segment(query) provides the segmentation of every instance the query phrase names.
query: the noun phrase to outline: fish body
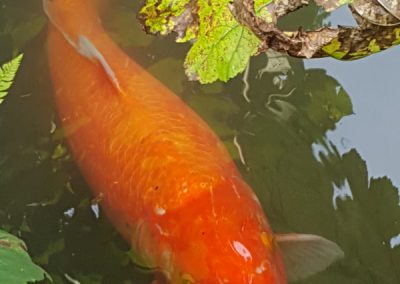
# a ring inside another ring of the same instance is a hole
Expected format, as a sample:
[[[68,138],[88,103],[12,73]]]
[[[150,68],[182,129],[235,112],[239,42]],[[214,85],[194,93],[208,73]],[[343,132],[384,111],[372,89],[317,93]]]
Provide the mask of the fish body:
[[[54,95],[60,118],[63,125],[71,152],[82,173],[111,221],[147,266],[160,268],[170,283],[192,283],[217,284],[222,283],[245,284],[288,283],[280,248],[256,196],[245,182],[222,143],[205,122],[178,97],[129,57],[112,41],[103,28],[97,14],[95,0],[43,0],[44,8],[50,20],[48,35],[48,48],[49,66],[54,89]]]

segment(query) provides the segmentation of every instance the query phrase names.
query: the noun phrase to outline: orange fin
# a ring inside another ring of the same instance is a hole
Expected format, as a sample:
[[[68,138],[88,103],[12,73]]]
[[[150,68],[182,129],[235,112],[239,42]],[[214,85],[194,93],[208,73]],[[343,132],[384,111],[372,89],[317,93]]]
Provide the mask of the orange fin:
[[[289,281],[295,281],[306,278],[325,269],[334,262],[344,257],[344,253],[337,244],[320,236],[305,234],[284,234],[280,235],[278,234],[275,236],[282,253],[287,275]]]

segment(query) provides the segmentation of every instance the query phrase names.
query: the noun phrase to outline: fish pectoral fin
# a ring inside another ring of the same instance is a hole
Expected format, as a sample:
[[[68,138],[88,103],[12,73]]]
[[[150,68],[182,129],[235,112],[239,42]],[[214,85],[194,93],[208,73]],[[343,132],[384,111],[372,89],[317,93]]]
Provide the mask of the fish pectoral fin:
[[[275,236],[282,253],[287,275],[289,281],[296,281],[312,275],[325,269],[331,264],[339,259],[344,257],[344,253],[339,246],[335,243],[320,236],[305,234],[279,234]]]
[[[103,55],[96,47],[87,37],[83,35],[79,35],[78,37],[78,41],[77,48],[79,53],[83,56],[89,59],[94,62],[98,62],[100,64],[110,81],[117,90],[121,92],[121,86],[117,78],[115,73]]]
[[[127,254],[130,260],[136,267],[136,268],[144,273],[155,273],[159,271],[159,269],[160,268],[149,265],[146,260],[137,253],[132,249],[127,253]]]

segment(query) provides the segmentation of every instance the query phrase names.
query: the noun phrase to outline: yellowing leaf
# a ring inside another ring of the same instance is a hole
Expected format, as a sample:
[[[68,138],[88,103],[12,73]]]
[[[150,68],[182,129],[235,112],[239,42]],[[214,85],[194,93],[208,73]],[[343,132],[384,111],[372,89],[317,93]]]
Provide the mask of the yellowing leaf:
[[[162,0],[164,1],[148,0],[140,12],[145,24],[150,32],[164,34],[174,31],[178,33],[177,41],[180,42],[196,39],[186,58],[185,63],[186,73],[191,80],[198,80],[202,83],[211,83],[218,80],[225,82],[244,70],[251,56],[257,54],[260,41],[252,32],[238,23],[231,11],[229,7],[231,1],[227,0],[212,0],[184,1]]]
[[[176,31],[181,30],[184,32],[188,27],[191,21],[191,14],[189,6],[190,0],[182,0],[178,1],[172,0],[148,0],[140,11],[140,16],[144,19],[144,23],[150,33],[159,33],[164,36],[174,30]],[[183,34],[180,38],[186,38],[187,41],[194,37],[194,34],[189,35],[187,32],[185,37]]]
[[[211,83],[217,80],[220,80],[225,82],[234,77],[239,73],[243,71],[248,63],[250,57],[256,54],[260,43],[257,37],[244,27],[232,22],[231,22],[216,28],[207,35],[200,38],[198,40],[191,49],[188,54],[185,61],[186,73],[191,80],[198,80],[202,83]]]

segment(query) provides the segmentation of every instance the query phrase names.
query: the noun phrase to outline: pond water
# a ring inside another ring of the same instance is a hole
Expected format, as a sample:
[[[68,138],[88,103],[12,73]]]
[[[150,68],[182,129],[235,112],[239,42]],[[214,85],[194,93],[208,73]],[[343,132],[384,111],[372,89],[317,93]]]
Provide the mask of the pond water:
[[[400,172],[397,164],[400,158],[400,146],[398,68],[400,61],[400,47],[354,62],[342,62],[331,59],[305,61],[272,54],[259,56],[253,59],[246,73],[226,84],[220,83],[204,86],[186,80],[182,66],[188,46],[175,44],[172,37],[161,38],[144,35],[135,18],[138,5],[134,0],[116,0],[103,20],[113,38],[133,57],[181,97],[204,118],[225,143],[245,178],[260,198],[272,226],[276,232],[294,232],[319,234],[338,243],[347,256],[325,271],[298,283],[319,284],[343,283],[384,284],[400,283],[400,219],[399,199],[397,189],[400,184]],[[39,0],[0,0],[0,63],[4,62],[21,51],[25,54],[22,66],[10,93],[0,108],[0,228],[10,231],[25,240],[35,261],[51,274],[55,283],[125,283],[146,284],[152,282],[152,273],[132,264],[128,254],[129,248],[105,218],[68,153],[61,131],[53,101],[46,59],[46,21]],[[312,7],[302,14],[298,13],[281,25],[296,26],[298,20],[308,27],[321,25],[321,21],[342,19],[340,15],[336,18],[327,18]]]

